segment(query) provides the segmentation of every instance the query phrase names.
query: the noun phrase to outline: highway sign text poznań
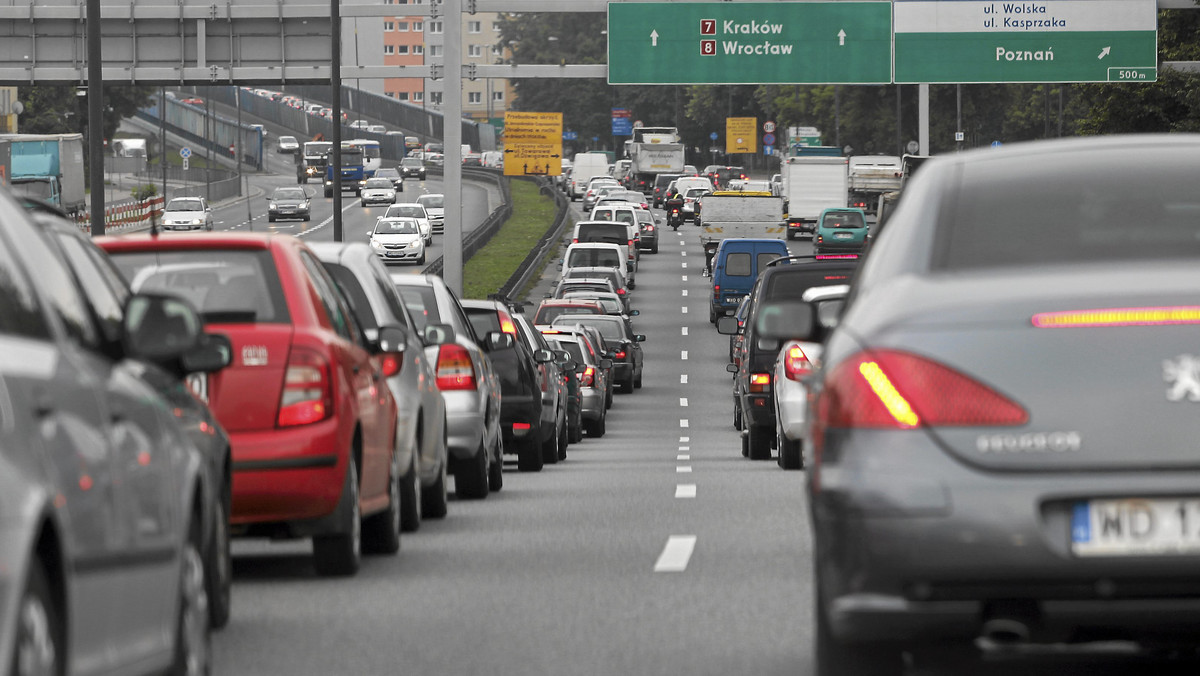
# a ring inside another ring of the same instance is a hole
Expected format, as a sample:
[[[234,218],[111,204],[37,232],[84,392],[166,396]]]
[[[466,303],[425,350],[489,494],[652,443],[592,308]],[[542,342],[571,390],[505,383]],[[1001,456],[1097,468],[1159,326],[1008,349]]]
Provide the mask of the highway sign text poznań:
[[[1055,0],[1011,2],[996,0],[895,0],[895,82],[900,83],[951,83],[1084,82],[1155,81],[1157,71],[1157,0]]]
[[[505,115],[504,144],[504,176],[543,175],[556,176],[562,173],[561,164],[563,134],[561,113],[507,111]]]
[[[814,83],[881,84],[891,82],[891,2],[800,2],[674,3],[609,3],[608,8],[608,68],[610,84],[799,84]]]

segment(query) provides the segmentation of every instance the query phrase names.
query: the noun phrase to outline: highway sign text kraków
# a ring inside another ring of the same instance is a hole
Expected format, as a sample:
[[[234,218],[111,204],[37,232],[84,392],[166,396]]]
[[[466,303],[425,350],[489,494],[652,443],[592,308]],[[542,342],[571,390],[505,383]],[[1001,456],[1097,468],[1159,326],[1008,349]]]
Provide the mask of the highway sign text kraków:
[[[895,79],[896,83],[1149,82],[1156,80],[1157,51],[1156,36],[1157,0],[1056,0],[1012,2],[997,0],[895,0]]]
[[[770,84],[842,83],[882,84],[891,82],[891,2],[800,2],[676,3],[609,3],[608,8],[608,80],[610,84]]]

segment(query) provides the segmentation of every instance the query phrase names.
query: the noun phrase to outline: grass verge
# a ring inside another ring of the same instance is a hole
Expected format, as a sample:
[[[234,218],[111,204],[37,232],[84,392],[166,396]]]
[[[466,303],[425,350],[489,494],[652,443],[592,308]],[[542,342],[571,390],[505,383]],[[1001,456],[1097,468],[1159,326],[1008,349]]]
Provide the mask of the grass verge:
[[[513,214],[501,227],[485,247],[472,256],[464,265],[463,278],[463,297],[473,299],[483,299],[499,290],[509,279],[553,223],[556,213],[555,203],[552,198],[541,195],[535,182],[527,180],[511,180],[511,191],[513,203]]]

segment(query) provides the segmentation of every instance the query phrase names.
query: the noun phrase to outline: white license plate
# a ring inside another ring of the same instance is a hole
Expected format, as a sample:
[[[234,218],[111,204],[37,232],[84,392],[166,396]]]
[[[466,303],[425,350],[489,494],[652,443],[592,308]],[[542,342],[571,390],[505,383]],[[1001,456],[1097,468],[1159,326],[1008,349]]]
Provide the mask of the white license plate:
[[[834,236],[835,239],[849,239],[853,238],[853,235],[849,233],[835,233]]]
[[[185,383],[191,392],[201,401],[208,402],[208,375],[204,373],[194,373],[186,376]]]
[[[1144,499],[1130,498],[1117,500],[1093,500],[1076,503],[1073,507],[1071,523],[1072,552],[1078,556],[1142,556],[1190,554],[1200,553],[1200,498]]]

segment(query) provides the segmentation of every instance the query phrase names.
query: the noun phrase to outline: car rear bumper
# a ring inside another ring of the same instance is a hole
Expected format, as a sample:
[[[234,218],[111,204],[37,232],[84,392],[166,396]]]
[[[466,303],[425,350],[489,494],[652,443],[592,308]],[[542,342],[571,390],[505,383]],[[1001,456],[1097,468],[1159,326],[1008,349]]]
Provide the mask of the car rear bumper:
[[[825,241],[819,244],[814,244],[814,247],[819,246],[821,252],[841,252],[854,253],[861,252],[865,246],[865,242],[844,243],[833,241]]]
[[[582,389],[582,400],[581,415],[583,419],[590,420],[598,420],[603,416],[605,408],[605,393],[601,389],[590,387],[586,387]]]
[[[236,525],[290,521],[317,518],[330,514],[336,507],[341,493],[349,444],[348,434],[344,441],[336,418],[318,423],[286,429],[229,433],[233,462],[231,524]]]
[[[474,458],[482,445],[486,420],[477,391],[456,390],[443,392],[447,414],[447,443],[449,455],[455,458],[464,459]]]

